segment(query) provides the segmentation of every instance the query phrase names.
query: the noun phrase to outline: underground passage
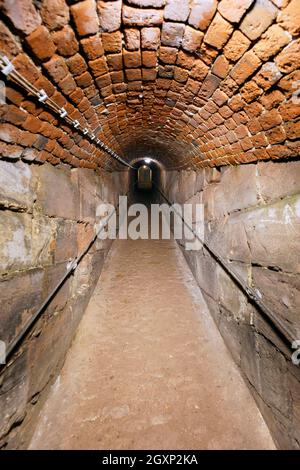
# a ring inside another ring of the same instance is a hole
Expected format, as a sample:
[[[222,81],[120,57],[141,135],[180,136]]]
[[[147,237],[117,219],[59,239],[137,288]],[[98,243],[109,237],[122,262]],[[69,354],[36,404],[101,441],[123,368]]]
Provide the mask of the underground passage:
[[[0,46],[0,449],[5,450],[300,450],[300,106],[300,0],[1,0]]]

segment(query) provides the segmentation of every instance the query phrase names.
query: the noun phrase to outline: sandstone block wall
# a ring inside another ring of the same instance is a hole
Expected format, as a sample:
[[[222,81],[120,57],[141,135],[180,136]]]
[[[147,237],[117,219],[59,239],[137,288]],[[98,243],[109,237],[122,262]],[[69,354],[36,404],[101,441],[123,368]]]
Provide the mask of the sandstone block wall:
[[[278,322],[294,341],[300,338],[300,162],[277,163],[267,162],[236,167],[224,167],[220,170],[208,169],[197,172],[186,171],[165,173],[165,192],[171,201],[204,204],[205,222],[205,242],[229,263],[232,270],[239,274],[245,284],[251,286],[275,316]],[[254,395],[279,448],[300,448],[300,418],[299,414],[300,394],[300,368],[291,362],[292,350],[289,346],[251,304],[228,275],[204,250],[196,251],[183,251],[223,337]]]
[[[86,169],[72,169],[66,166],[54,167],[48,164],[40,165],[1,160],[0,165],[0,297],[1,301],[0,318],[0,339],[9,345],[22,329],[27,320],[35,313],[66,272],[68,262],[84,250],[95,233],[96,207],[103,202],[116,203],[118,195],[127,193],[127,173],[109,174]],[[16,448],[25,444],[23,439],[42,400],[49,385],[57,375],[100,273],[111,242],[97,240],[89,252],[50,303],[21,345],[9,359],[0,376],[0,446]]]

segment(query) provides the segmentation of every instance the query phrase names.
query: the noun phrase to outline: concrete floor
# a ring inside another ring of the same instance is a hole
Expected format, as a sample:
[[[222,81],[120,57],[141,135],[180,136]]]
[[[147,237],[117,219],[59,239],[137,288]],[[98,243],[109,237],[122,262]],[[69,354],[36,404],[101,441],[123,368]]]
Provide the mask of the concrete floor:
[[[114,244],[62,370],[40,414],[39,422],[29,448],[36,449],[274,449],[273,441],[258,409],[228,351],[209,313],[194,279],[175,241],[117,240]]]

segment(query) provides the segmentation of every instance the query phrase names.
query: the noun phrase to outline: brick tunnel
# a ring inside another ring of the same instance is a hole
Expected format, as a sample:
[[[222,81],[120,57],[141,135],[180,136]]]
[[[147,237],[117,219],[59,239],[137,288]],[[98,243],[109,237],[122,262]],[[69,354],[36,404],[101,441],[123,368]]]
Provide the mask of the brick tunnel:
[[[0,448],[5,449],[300,449],[300,163],[299,159],[300,71],[300,0],[1,0],[0,41],[0,300]],[[174,237],[176,213],[169,225],[171,237],[148,235],[151,222],[133,238],[119,235],[132,222],[137,202],[147,209],[163,204],[168,208],[191,207],[191,224],[183,217],[182,237]],[[98,212],[103,207],[111,208],[117,228],[115,236],[98,237],[109,223],[108,212]],[[152,169],[151,190],[139,190],[139,168]],[[126,222],[119,219],[125,195],[130,208]],[[195,212],[197,207],[202,209],[202,229],[200,238]],[[197,243],[191,248],[187,238],[189,230]]]

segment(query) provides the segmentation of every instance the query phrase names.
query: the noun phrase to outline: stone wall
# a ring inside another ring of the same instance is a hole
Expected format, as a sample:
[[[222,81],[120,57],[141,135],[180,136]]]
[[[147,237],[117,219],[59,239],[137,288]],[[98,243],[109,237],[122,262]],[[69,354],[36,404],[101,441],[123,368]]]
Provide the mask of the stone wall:
[[[292,364],[290,342],[300,339],[300,161],[283,163],[264,162],[236,167],[223,167],[219,172],[216,168],[199,171],[167,172],[165,176],[165,192],[171,202],[204,203],[205,223],[205,242],[230,264],[230,268],[240,276],[245,284],[251,286],[264,303],[273,313],[277,321],[289,338],[287,343],[250,303],[230,277],[205,251],[183,251],[206,300],[212,314],[236,363],[240,366],[244,376],[256,399],[277,444],[281,448],[300,448],[300,367]]]
[[[115,203],[119,194],[127,193],[127,173],[106,173],[85,169],[71,169],[65,166],[54,167],[48,164],[40,165],[0,160],[0,292],[1,306],[0,339],[9,345],[22,329],[27,320],[33,315],[66,272],[68,262],[84,250],[95,233],[95,214],[97,205],[102,202]],[[6,448],[24,447],[35,414],[47,393],[44,393],[57,375],[100,273],[111,242],[97,240],[91,249],[48,306],[15,353],[9,359],[0,376],[0,444]]]

